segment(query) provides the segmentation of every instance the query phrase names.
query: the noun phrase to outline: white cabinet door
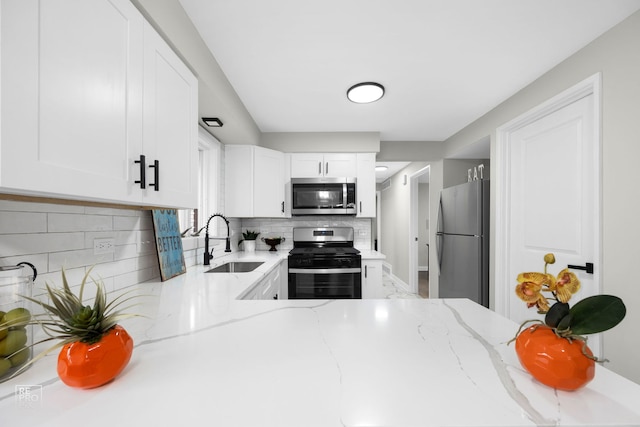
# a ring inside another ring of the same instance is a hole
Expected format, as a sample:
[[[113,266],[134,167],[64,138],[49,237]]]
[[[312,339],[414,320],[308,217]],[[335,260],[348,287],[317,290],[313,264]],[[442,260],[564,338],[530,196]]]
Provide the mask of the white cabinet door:
[[[244,145],[227,145],[225,151],[225,215],[232,217],[284,217],[284,153],[260,147]]]
[[[254,217],[284,217],[285,213],[284,205],[285,201],[284,190],[285,192],[284,157],[284,153],[277,151],[260,147],[254,147],[254,166],[253,171]]]
[[[48,1],[26,0],[3,0],[1,19],[1,90],[0,190],[12,193],[130,204],[172,207],[196,207],[197,200],[197,80],[128,0],[68,0]],[[135,161],[146,155],[147,165],[141,169]],[[144,175],[147,185],[141,188]],[[157,170],[160,180],[154,178]]]
[[[253,214],[253,171],[254,167],[253,158],[253,147],[244,145],[226,145],[225,150],[225,214],[229,217],[251,217]]]
[[[264,300],[270,300],[277,299],[278,284],[279,278],[278,270],[276,267],[276,270],[272,271],[267,278],[263,280],[259,286],[259,299]]]
[[[356,155],[351,153],[337,153],[333,154],[324,154],[324,177],[352,177],[356,176],[357,166],[356,159]]]
[[[145,20],[144,27],[144,113],[143,151],[130,153],[130,164],[135,174],[140,172],[134,162],[140,154],[144,154],[147,160],[147,184],[144,190],[144,204],[190,208],[197,208],[197,183],[198,157],[197,134],[198,130],[197,119],[198,98],[197,79],[156,31]]]
[[[314,153],[291,153],[291,178],[314,178],[323,176],[323,155]]]
[[[278,299],[287,300],[288,298],[288,262],[286,259],[281,262],[279,267],[280,273],[279,287],[278,294]]]
[[[382,260],[362,260],[362,299],[369,299],[382,298]]]
[[[355,177],[357,168],[356,155],[352,153],[291,153],[291,178],[298,178],[335,177]]]
[[[357,217],[376,217],[376,188],[375,165],[375,153],[357,153],[357,179],[356,183],[357,211]]]
[[[4,190],[28,194],[34,192],[72,198],[132,201],[140,199],[140,193],[134,194],[129,189],[130,171],[126,161],[129,152],[140,151],[142,138],[142,92],[143,64],[142,45],[143,17],[128,0],[72,1],[3,0],[1,21],[2,59],[2,118],[0,184]]]

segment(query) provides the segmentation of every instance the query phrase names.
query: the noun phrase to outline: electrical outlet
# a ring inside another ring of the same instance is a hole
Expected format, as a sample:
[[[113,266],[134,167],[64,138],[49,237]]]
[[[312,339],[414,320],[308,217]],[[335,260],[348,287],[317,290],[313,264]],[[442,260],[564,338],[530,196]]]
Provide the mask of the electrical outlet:
[[[113,238],[102,238],[98,239],[94,239],[94,255],[105,254],[110,254],[115,252],[115,243]]]

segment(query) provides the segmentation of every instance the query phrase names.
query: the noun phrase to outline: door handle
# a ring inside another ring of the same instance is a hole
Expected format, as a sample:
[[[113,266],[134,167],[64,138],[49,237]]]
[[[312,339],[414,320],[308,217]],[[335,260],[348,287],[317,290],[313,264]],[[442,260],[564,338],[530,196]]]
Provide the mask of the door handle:
[[[154,178],[155,182],[149,184],[150,187],[154,187],[154,191],[159,191],[159,161],[155,160],[153,165],[149,165],[149,168],[153,168],[154,170]]]
[[[139,169],[140,173],[140,179],[135,181],[133,181],[137,184],[141,184],[140,185],[141,190],[146,188],[146,159],[145,155],[139,155],[139,160],[135,160],[134,163],[140,165]]]
[[[586,263],[586,265],[584,266],[572,265],[568,265],[567,268],[576,270],[580,270],[585,271],[589,274],[593,274],[594,272],[594,264],[592,263]]]

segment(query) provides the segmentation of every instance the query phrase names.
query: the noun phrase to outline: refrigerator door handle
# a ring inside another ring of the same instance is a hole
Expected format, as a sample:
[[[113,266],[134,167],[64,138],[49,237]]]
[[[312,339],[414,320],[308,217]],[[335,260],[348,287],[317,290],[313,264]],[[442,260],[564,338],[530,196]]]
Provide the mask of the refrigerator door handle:
[[[445,231],[444,228],[443,206],[442,201],[442,196],[441,194],[439,200],[438,215],[437,219],[436,232],[438,233],[442,233]]]
[[[439,272],[441,271],[442,263],[443,241],[443,237],[442,233],[436,233],[436,252]]]

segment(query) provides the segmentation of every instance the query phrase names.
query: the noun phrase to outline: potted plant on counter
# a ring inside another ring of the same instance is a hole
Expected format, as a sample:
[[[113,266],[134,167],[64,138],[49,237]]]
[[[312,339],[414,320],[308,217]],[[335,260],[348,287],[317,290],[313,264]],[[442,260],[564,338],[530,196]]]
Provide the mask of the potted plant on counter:
[[[55,288],[46,283],[46,293],[50,302],[46,303],[34,298],[22,296],[44,309],[43,313],[24,316],[24,320],[19,326],[14,323],[10,327],[33,325],[40,325],[49,337],[32,345],[36,345],[53,340],[61,341],[39,354],[26,365],[22,369],[58,348],[62,348],[58,356],[57,371],[60,378],[68,386],[80,388],[94,388],[105,384],[115,378],[127,365],[131,357],[134,343],[127,331],[117,322],[138,315],[122,313],[118,308],[132,297],[125,298],[123,293],[108,304],[104,282],[92,279],[96,287],[96,292],[92,306],[83,304],[84,291],[91,269],[86,273],[80,285],[78,295],[73,294],[63,269],[62,274],[62,288]]]
[[[243,239],[239,240],[238,245],[239,246],[244,243],[244,251],[249,253],[255,252],[256,241],[260,233],[256,231],[247,230],[242,233]]]
[[[531,308],[535,307],[540,314],[544,314],[544,321],[538,319],[526,321],[522,324],[515,338],[516,352],[521,364],[532,376],[545,385],[558,389],[570,391],[581,388],[593,379],[595,374],[595,362],[603,363],[607,359],[597,359],[587,345],[587,335],[605,331],[615,326],[622,321],[626,313],[626,307],[620,298],[612,295],[594,295],[583,299],[570,307],[569,302],[572,296],[580,290],[580,281],[574,273],[565,268],[556,277],[547,272],[547,266],[556,262],[554,254],[550,253],[544,256],[544,272],[527,272],[519,274],[515,294]],[[536,323],[532,326],[524,328],[528,323]]]

